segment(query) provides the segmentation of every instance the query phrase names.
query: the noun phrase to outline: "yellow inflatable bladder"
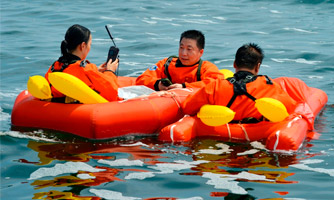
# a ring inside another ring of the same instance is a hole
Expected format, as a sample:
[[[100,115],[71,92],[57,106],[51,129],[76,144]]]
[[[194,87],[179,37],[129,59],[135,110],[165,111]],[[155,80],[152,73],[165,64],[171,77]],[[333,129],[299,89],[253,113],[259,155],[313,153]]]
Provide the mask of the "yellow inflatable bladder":
[[[262,98],[255,100],[255,106],[262,115],[266,118],[272,122],[278,122],[283,121],[286,117],[290,116],[289,115],[286,108],[283,103],[278,100],[271,98],[264,97],[266,98]]]
[[[81,102],[82,103],[87,104],[104,103],[108,102],[107,100],[93,90],[88,86],[81,80],[73,75],[61,72],[54,72],[49,74],[49,80],[52,85],[59,91],[65,95]]]
[[[220,69],[222,70],[218,70],[224,75],[224,79],[226,79],[234,76],[234,74],[231,70],[225,69]]]
[[[38,75],[34,75],[36,76],[29,77],[29,79],[27,83],[27,88],[30,94],[39,99],[43,99],[43,100],[52,98],[50,85],[49,84],[47,80],[42,76]]]
[[[226,124],[231,121],[233,120],[235,113],[234,111],[227,107],[218,105],[203,105],[200,110],[197,114],[197,117],[205,124],[209,126],[220,126]]]

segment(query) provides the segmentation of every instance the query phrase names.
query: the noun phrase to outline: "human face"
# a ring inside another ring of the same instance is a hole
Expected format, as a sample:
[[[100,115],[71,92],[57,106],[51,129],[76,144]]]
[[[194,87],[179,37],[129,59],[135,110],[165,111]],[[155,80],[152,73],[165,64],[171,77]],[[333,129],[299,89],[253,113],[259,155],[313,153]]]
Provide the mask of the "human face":
[[[202,49],[200,50],[197,46],[197,41],[193,39],[185,38],[183,38],[180,43],[179,48],[179,58],[182,64],[187,66],[189,65],[193,65],[199,61],[204,51],[204,49]]]

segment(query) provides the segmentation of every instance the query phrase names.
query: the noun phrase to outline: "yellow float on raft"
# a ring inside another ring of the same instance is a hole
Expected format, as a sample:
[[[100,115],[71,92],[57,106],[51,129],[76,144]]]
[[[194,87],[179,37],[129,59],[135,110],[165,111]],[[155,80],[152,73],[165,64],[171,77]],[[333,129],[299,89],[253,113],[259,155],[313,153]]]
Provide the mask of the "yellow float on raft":
[[[218,70],[224,75],[224,79],[226,79],[234,76],[234,74],[231,70],[225,69],[220,69],[222,70]]]
[[[235,113],[234,111],[227,107],[218,105],[203,105],[197,115],[198,119],[199,117],[203,123],[209,126],[220,126],[228,123],[233,120]],[[255,106],[261,114],[271,122],[278,122],[283,121],[289,115],[286,108],[283,103],[275,99],[271,98],[262,98],[255,101]]]
[[[197,117],[200,118],[203,123],[209,126],[218,126],[223,125],[229,122],[234,119],[235,112],[233,111],[229,108],[224,106],[216,105],[204,105],[204,107],[203,105],[198,113],[197,112]]]
[[[278,122],[283,121],[286,117],[290,116],[289,115],[286,108],[283,103],[278,100],[271,98],[263,97],[265,98],[262,98],[255,100],[255,106],[260,113],[266,118],[272,122]]]
[[[27,88],[30,94],[31,94],[35,97],[41,99],[48,99],[52,98],[50,86],[48,82],[44,77],[39,75],[34,75],[36,76],[29,77],[29,79],[27,83]]]
[[[93,90],[82,81],[78,78],[70,74],[65,73],[61,72],[54,72],[49,74],[49,80],[52,85],[59,91],[65,95],[72,98],[77,100],[85,104],[105,103],[109,102],[107,100]]]

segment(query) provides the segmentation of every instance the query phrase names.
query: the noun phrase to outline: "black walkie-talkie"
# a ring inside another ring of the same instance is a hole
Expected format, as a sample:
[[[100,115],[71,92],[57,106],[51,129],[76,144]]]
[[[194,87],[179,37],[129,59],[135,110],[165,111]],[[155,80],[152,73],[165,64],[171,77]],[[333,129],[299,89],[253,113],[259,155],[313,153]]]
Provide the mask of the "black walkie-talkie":
[[[109,49],[107,61],[108,62],[111,58],[113,63],[118,57],[119,59],[119,48],[117,48],[112,36],[109,30],[107,25],[105,25],[105,27],[114,45],[115,46],[111,46]],[[115,73],[117,76],[118,74],[118,67]]]

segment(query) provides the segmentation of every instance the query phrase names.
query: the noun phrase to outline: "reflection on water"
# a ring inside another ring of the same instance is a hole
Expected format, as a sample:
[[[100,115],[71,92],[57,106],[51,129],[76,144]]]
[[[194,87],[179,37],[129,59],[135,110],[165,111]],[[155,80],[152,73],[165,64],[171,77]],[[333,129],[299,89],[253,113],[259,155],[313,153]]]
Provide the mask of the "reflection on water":
[[[269,152],[256,143],[246,144],[240,144],[229,142],[222,142],[211,139],[197,139],[191,142],[179,145],[163,144],[151,138],[142,138],[133,142],[103,142],[81,141],[62,143],[53,143],[30,140],[27,146],[38,153],[39,162],[33,162],[22,159],[19,161],[39,167],[30,176],[31,184],[36,191],[33,199],[100,199],[110,195],[120,195],[121,199],[142,199],[138,197],[123,196],[122,192],[112,191],[113,184],[117,187],[121,184],[133,181],[154,184],[155,180],[170,174],[174,176],[185,176],[198,177],[204,180],[209,187],[208,196],[215,197],[223,197],[227,199],[256,199],[247,193],[253,188],[243,188],[238,184],[248,182],[254,182],[264,184],[295,184],[299,182],[293,180],[294,173],[285,171],[290,165],[298,163],[301,159],[312,158],[315,154],[278,154]],[[172,199],[177,197],[150,197],[145,199]],[[288,191],[271,191],[280,195],[286,195]],[[188,184],[179,187],[192,187]],[[163,187],[177,187],[172,185]]]

